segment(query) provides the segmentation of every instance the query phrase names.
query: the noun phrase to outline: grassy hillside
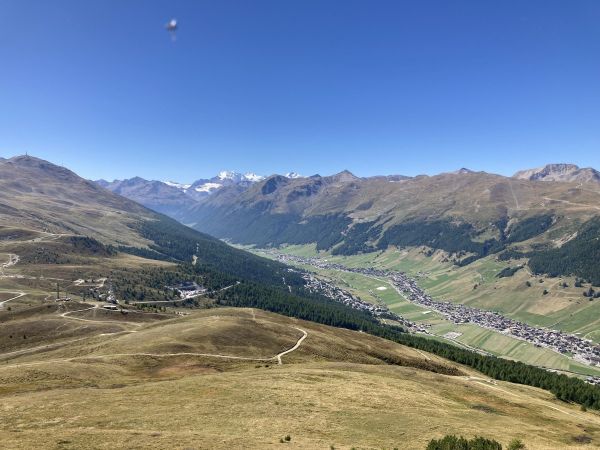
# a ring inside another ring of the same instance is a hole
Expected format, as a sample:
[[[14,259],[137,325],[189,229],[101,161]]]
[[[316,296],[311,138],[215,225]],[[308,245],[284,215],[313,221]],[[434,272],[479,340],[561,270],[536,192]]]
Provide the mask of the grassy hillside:
[[[458,265],[467,265],[479,259],[504,252],[510,254],[526,251],[528,256],[537,256],[531,266],[535,271],[557,275],[576,275],[597,283],[597,275],[589,272],[594,262],[592,251],[572,251],[582,238],[570,243],[577,233],[593,228],[591,220],[600,213],[600,189],[597,183],[543,182],[503,177],[483,172],[460,172],[429,177],[423,176],[394,182],[379,178],[360,178],[349,176],[313,177],[293,180],[274,176],[243,191],[232,192],[224,189],[202,200],[184,215],[183,220],[198,229],[238,243],[262,247],[316,243],[317,249],[340,255],[350,255],[386,249],[391,246],[407,247],[423,245],[449,253],[448,259]],[[568,252],[556,260],[557,253],[546,253],[568,242],[569,246],[562,253]]]
[[[159,291],[166,287],[157,283],[168,279],[173,284],[193,276],[215,288],[238,281],[257,283],[284,289],[301,287],[303,283],[297,275],[287,272],[285,266],[231,247],[214,238],[187,227],[176,221],[82,179],[68,170],[37,158],[22,156],[0,162],[0,201],[4,209],[0,209],[0,250],[8,262],[5,268],[8,274],[16,262],[19,269],[2,278],[8,288],[24,284],[31,288],[42,286],[49,288],[48,274],[54,275],[58,282],[72,281],[83,276],[120,278],[126,284],[127,277],[122,275],[124,270],[132,271],[121,265],[123,253],[131,254],[149,262],[141,265],[152,266],[156,260],[174,264],[160,264],[161,273],[145,273],[145,281],[155,284],[151,295],[160,295]],[[15,280],[26,270],[29,278]],[[115,286],[115,289],[123,291],[128,286]]]
[[[521,438],[530,449],[576,449],[593,447],[600,439],[600,417],[555,400],[542,390],[492,381],[469,369],[451,364],[435,356],[357,332],[340,330],[250,309],[216,309],[170,319],[159,315],[146,324],[111,315],[86,319],[125,329],[121,334],[113,330],[49,350],[37,350],[16,356],[1,355],[0,375],[1,385],[0,434],[3,444],[11,448],[51,447],[68,448],[100,448],[131,447],[160,448],[209,447],[213,448],[289,446],[299,448],[390,448],[423,449],[429,439],[451,432],[470,436],[482,434],[506,444],[513,438]],[[281,366],[273,356],[292,347],[305,333],[306,337],[296,350],[283,356]],[[68,316],[55,320],[78,322]],[[27,317],[14,318],[9,321],[28,321]],[[289,444],[279,442],[289,435]],[[48,317],[56,317],[56,312],[47,312]]]
[[[280,251],[305,257],[318,255],[331,262],[337,262],[349,267],[367,267],[404,271],[416,279],[421,287],[438,300],[448,300],[462,303],[475,307],[499,312],[506,316],[541,327],[552,327],[600,342],[600,336],[597,332],[600,319],[600,302],[588,300],[581,294],[589,289],[589,284],[577,288],[574,277],[565,277],[558,279],[536,276],[525,268],[518,271],[510,277],[497,277],[504,269],[515,263],[498,261],[489,256],[464,267],[459,267],[447,261],[447,255],[438,251],[429,256],[429,249],[417,248],[400,250],[390,249],[384,252],[349,256],[338,256],[316,252],[315,246],[288,246]],[[336,270],[317,269],[313,266],[304,266],[308,270],[314,271],[364,300],[377,304],[384,303],[393,311],[412,321],[431,326],[430,331],[441,338],[452,332],[451,342],[481,349],[492,354],[540,366],[592,375],[600,375],[598,369],[573,360],[567,356],[470,324],[457,325],[446,320],[443,316],[410,302],[400,295],[384,280]]]
[[[233,248],[212,237],[184,226],[176,221],[82,179],[69,170],[30,156],[22,156],[0,162],[0,201],[5,209],[0,212],[0,238],[4,251],[22,255],[21,263],[67,264],[75,262],[76,257],[111,257],[119,250],[150,259],[161,259],[176,262],[196,262],[197,266],[225,272],[245,278],[279,283],[283,266]]]

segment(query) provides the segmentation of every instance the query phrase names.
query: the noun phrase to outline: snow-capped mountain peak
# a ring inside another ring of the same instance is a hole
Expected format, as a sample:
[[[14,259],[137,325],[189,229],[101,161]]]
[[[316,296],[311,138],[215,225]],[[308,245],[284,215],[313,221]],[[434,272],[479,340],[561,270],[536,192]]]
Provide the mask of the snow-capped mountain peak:
[[[251,172],[248,172],[243,175],[243,179],[246,181],[254,182],[258,182],[261,181],[265,179],[265,177]]]
[[[173,181],[163,181],[164,184],[178,189],[189,196],[196,199],[201,198],[214,193],[224,187],[234,185],[239,185],[243,187],[262,181],[267,177],[251,172],[242,173],[229,170],[222,170],[215,176],[209,179],[197,179],[194,183],[190,184]],[[295,172],[288,172],[285,176],[289,178],[302,178],[303,176]]]
[[[227,180],[238,181],[240,180],[242,176],[238,173],[234,171],[220,171],[216,178],[217,178],[221,180]]]
[[[229,171],[225,170],[220,172],[215,178],[222,181],[228,181],[239,182],[244,181],[255,182],[262,181],[265,177],[252,172],[248,172],[242,175],[241,173],[234,171]]]

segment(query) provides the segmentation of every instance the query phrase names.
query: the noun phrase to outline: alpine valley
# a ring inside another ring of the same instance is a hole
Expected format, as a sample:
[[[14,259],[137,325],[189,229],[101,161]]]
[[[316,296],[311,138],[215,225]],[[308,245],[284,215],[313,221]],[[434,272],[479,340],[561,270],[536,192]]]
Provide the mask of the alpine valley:
[[[449,433],[474,437],[489,448],[524,443],[531,449],[585,449],[600,443],[600,390],[596,365],[598,309],[594,287],[595,272],[585,269],[597,242],[596,208],[599,188],[592,179],[549,181],[509,178],[464,170],[432,177],[383,176],[361,179],[346,171],[332,176],[260,176],[229,173],[188,184],[131,179],[109,183],[87,181],[65,168],[27,155],[0,160],[0,436],[3,448],[254,448],[289,446],[300,448],[389,448],[420,449]]]
[[[376,304],[382,304],[439,337],[484,352],[592,377],[596,376],[600,357],[595,346],[600,342],[600,266],[596,263],[600,257],[600,178],[597,171],[568,164],[550,164],[544,167],[520,171],[511,177],[464,169],[438,175],[409,177],[400,175],[358,177],[347,171],[329,176],[305,176],[275,175],[264,177],[238,178],[168,213],[166,203],[156,206],[191,227],[251,251],[313,272],[332,283]],[[430,296],[433,302],[451,302],[458,310],[451,314],[441,305],[407,301],[405,293],[378,292],[368,270],[396,271],[412,277],[424,296]],[[567,333],[576,344],[565,344],[548,330]],[[137,197],[138,201],[152,208],[158,201]],[[485,310],[502,318],[495,322],[485,315]],[[187,184],[173,189],[186,196]],[[364,272],[348,277],[347,268]]]

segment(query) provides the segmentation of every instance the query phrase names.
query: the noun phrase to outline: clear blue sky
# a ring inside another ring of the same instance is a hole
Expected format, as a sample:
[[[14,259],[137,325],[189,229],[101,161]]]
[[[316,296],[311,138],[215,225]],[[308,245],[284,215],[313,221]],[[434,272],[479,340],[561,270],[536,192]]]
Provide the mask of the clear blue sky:
[[[346,168],[360,175],[437,173],[463,167],[506,174],[548,162],[570,162],[600,168],[600,0],[481,1],[285,0],[221,0],[159,1],[143,0],[63,1],[0,0],[0,156],[28,153],[62,164],[89,178],[121,178],[139,175],[146,178],[191,181],[227,169],[267,174],[292,170],[305,174],[336,172]],[[176,42],[172,42],[163,25],[173,16],[181,23]]]

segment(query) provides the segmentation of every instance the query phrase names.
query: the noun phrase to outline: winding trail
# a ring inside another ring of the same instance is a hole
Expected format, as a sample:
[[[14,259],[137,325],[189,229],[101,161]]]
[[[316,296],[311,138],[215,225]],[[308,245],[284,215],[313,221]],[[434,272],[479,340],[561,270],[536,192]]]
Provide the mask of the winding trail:
[[[292,327],[303,333],[303,336],[299,338],[295,345],[289,349],[270,357],[249,357],[208,353],[186,352],[166,353],[134,352],[136,353],[120,353],[101,355],[91,355],[71,358],[67,360],[84,359],[104,358],[117,357],[130,357],[134,356],[163,357],[190,356],[210,357],[226,359],[253,361],[268,361],[277,360],[279,366],[283,364],[281,357],[294,351],[297,350],[308,335],[306,331],[296,327]]]
[[[8,268],[15,265],[19,262],[20,258],[19,256],[15,254],[9,253],[8,256],[8,260],[6,263],[2,263],[0,266],[0,276],[4,278],[8,277],[10,277],[5,274],[4,269]]]
[[[304,333],[291,348],[271,357],[249,357],[219,354],[191,352],[163,353],[138,352],[132,353],[118,353],[98,355],[93,354],[68,358],[7,365],[0,365],[0,368],[5,367],[15,367],[39,365],[48,363],[63,362],[69,362],[88,359],[98,359],[116,357],[128,357],[143,356],[159,358],[183,356],[195,356],[250,361],[262,361],[264,362],[276,360],[279,365],[283,364],[281,357],[297,350],[308,335],[306,331],[297,327],[292,327]],[[39,346],[0,354],[0,358],[5,357],[12,358],[30,353],[34,353],[41,350],[50,350],[87,339],[93,338],[94,336],[87,336],[78,339]],[[103,333],[95,336],[111,336],[126,333],[131,333],[135,330],[125,330],[120,332],[110,333]],[[61,314],[61,317],[69,318],[68,314],[72,312],[86,311],[95,308],[87,308],[82,310],[71,311]],[[85,320],[92,322],[103,323],[99,321]]]
[[[12,301],[27,295],[27,293],[23,292],[5,292],[7,291],[1,293],[3,293],[17,294],[16,296],[3,301],[0,301],[0,309],[2,309],[4,308],[4,304],[10,301]]]
[[[600,207],[586,204],[578,203],[560,199],[555,199],[547,197],[543,197],[543,199],[549,201],[553,201],[581,207],[592,208],[600,211]]]
[[[70,314],[74,313],[100,309],[98,305],[96,305],[91,307],[78,310],[68,311],[61,314],[60,313],[60,317],[73,320],[96,323],[106,323],[116,325],[125,325],[142,326],[145,324],[136,322],[126,321],[96,320],[70,316]]]
[[[283,356],[296,350],[301,344],[308,335],[306,331],[296,327],[293,327],[303,333],[303,335],[292,348],[281,353],[277,354],[275,358],[277,359],[279,365],[283,365],[281,358]]]
[[[7,262],[2,264],[2,268],[6,268],[17,264],[19,262],[20,258],[18,255],[14,254],[9,254],[9,257]]]
[[[77,339],[38,346],[4,353],[0,354],[0,358],[8,357],[9,359],[13,357],[25,355],[29,353],[35,353],[41,350],[50,350],[58,348],[70,344],[90,338],[90,336],[85,336]],[[28,363],[31,364],[42,364],[48,361],[40,361],[35,363]],[[1,367],[5,366],[0,366]]]

